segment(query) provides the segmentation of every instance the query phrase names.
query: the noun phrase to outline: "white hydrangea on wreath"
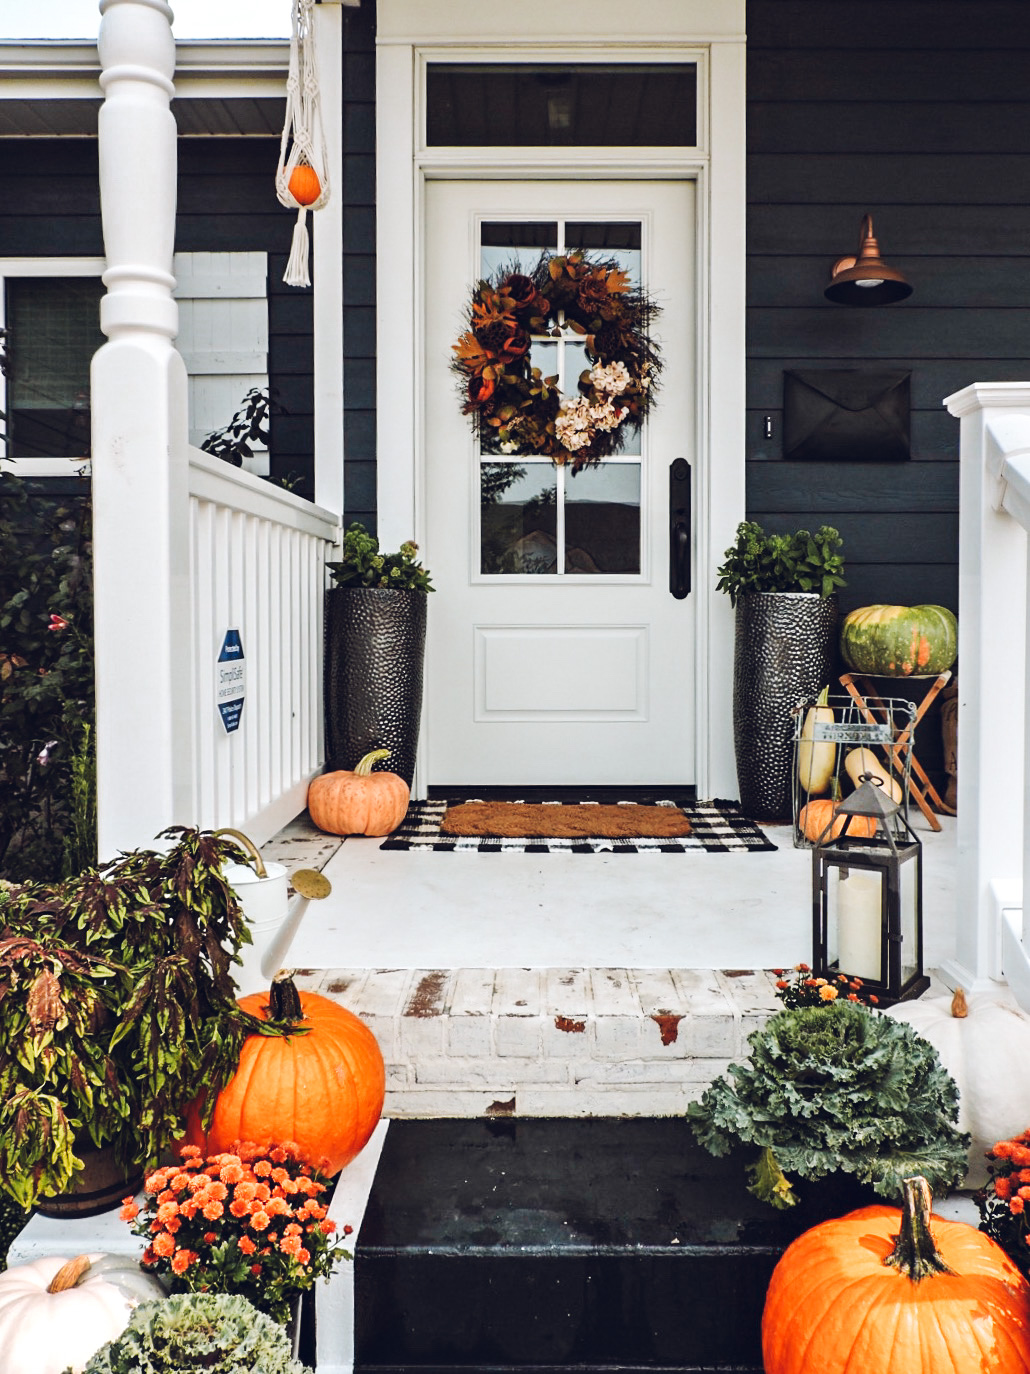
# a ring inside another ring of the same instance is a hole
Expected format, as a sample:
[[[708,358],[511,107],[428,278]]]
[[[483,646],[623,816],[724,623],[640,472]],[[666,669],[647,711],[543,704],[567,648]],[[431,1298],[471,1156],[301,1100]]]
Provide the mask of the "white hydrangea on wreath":
[[[628,274],[613,259],[597,260],[578,250],[564,255],[543,254],[530,275],[508,268],[477,284],[467,311],[468,327],[454,346],[453,368],[462,381],[463,410],[482,441],[492,440],[502,454],[549,457],[558,465],[571,463],[572,473],[621,451],[621,427],[628,421],[641,421],[651,408],[661,369],[661,358],[649,335],[650,326],[660,308],[645,292],[630,285]],[[583,338],[590,366],[580,374],[576,395],[564,396],[557,386],[558,376],[545,377],[529,360],[532,336],[567,337],[570,332]]]

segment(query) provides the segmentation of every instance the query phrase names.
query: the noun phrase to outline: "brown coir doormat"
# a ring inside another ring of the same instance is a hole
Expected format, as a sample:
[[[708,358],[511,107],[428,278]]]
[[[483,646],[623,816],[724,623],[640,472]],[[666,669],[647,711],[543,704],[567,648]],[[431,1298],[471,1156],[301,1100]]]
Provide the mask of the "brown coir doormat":
[[[440,826],[441,834],[466,837],[537,838],[678,838],[690,835],[691,825],[684,813],[676,807],[655,805],[549,804],[475,801],[448,806]]]

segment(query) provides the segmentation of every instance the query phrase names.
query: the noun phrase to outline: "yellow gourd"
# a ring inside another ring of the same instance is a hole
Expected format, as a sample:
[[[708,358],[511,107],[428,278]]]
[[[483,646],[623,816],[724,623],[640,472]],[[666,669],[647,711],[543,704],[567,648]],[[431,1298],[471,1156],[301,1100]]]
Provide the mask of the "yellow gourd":
[[[845,770],[855,787],[859,786],[862,774],[871,774],[875,785],[887,792],[896,803],[903,804],[903,789],[892,775],[890,769],[874,755],[872,751],[862,746],[848,751],[844,761]]]
[[[809,709],[805,717],[799,740],[798,763],[798,774],[801,791],[808,796],[818,795],[827,791],[834,773],[836,758],[836,745],[828,741],[817,741],[814,737],[816,723],[831,724],[834,719],[833,710],[827,705],[828,687],[824,687],[815,704]]]

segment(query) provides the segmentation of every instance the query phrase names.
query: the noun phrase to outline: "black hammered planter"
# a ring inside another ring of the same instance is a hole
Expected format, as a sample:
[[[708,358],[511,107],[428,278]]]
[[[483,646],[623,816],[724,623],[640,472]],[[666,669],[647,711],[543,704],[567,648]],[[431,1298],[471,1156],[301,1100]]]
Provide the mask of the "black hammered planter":
[[[389,589],[336,587],[325,593],[324,702],[327,770],[353,769],[362,756],[375,749],[386,748],[392,752],[384,767],[412,783],[416,757],[422,699],[427,601],[426,593]]]
[[[789,820],[792,812],[793,711],[799,702],[815,695],[829,682],[836,662],[838,613],[837,599],[810,593],[772,592],[741,596],[736,605],[733,718],[737,776],[742,810],[752,819]]]

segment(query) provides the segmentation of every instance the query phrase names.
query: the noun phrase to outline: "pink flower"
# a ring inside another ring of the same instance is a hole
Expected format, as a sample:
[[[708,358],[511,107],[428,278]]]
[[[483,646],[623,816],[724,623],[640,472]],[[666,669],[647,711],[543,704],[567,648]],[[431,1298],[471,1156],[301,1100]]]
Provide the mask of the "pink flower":
[[[48,628],[49,631],[56,632],[62,631],[68,627],[70,623],[67,619],[55,613],[51,613]]]

